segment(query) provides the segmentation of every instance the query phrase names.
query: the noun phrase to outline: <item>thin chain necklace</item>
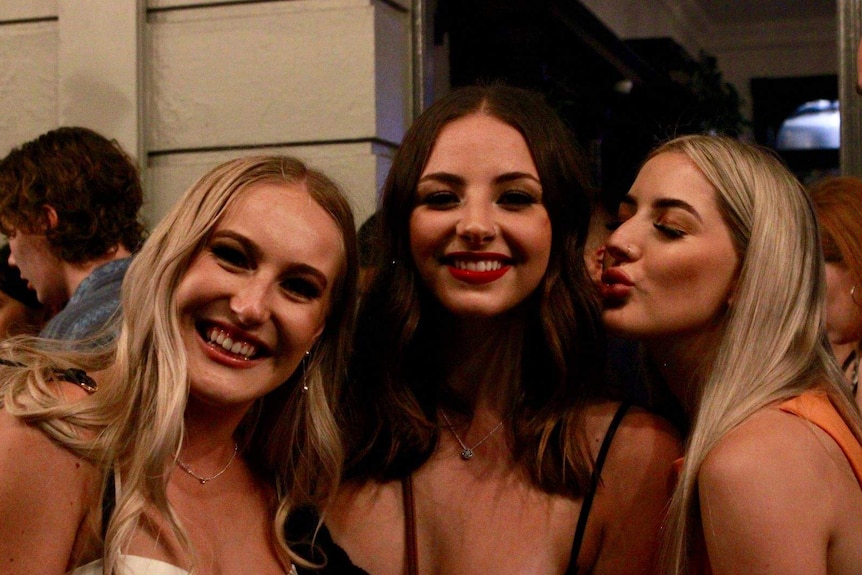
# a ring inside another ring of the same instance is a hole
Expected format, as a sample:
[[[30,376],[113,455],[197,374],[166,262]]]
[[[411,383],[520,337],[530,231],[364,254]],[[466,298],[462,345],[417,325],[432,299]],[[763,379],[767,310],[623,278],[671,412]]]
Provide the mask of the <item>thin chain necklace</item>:
[[[235,442],[234,450],[227,464],[217,473],[209,477],[203,477],[198,475],[185,463],[177,457],[177,465],[184,471],[197,480],[203,485],[221,476],[230,466],[236,457],[238,450],[238,444]]]
[[[462,459],[466,461],[471,459],[473,457],[475,449],[477,448],[491,437],[503,424],[503,420],[500,421],[494,428],[472,447],[468,447],[456,432],[448,417],[442,408],[440,411],[446,423],[447,427],[462,448],[460,455]]]

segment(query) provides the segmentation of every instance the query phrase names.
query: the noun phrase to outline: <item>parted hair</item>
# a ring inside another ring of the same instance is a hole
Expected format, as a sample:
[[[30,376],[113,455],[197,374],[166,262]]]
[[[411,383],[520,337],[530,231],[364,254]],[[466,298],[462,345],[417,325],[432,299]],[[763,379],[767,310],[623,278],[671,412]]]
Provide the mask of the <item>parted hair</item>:
[[[822,245],[826,261],[846,264],[856,282],[862,281],[862,178],[851,176],[834,176],[825,178],[812,187],[810,192],[820,227]]]
[[[806,190],[771,152],[727,137],[694,135],[677,138],[660,146],[649,157],[667,153],[682,154],[692,161],[715,190],[719,208],[730,231],[740,262],[732,299],[724,317],[721,337],[700,389],[695,390],[695,405],[683,464],[669,510],[663,552],[663,573],[679,575],[691,573],[693,552],[702,536],[696,478],[706,455],[723,437],[754,413],[770,404],[795,397],[810,389],[821,386],[857,439],[862,440],[862,422],[829,348],[824,327],[825,272],[815,214]],[[775,270],[781,271],[781,279],[776,281]]]
[[[82,263],[100,258],[119,244],[134,253],[144,239],[144,226],[139,217],[143,196],[138,169],[133,161],[117,142],[84,127],[62,127],[46,133],[12,150],[0,163],[0,231],[9,236],[17,230],[45,233],[50,246],[61,259],[70,263]],[[44,209],[49,205],[57,212],[58,220],[56,226],[48,227]]]
[[[291,507],[309,505],[325,507],[337,488],[343,457],[341,437],[334,416],[334,404],[343,381],[350,350],[358,268],[355,227],[350,206],[335,183],[295,158],[276,156],[239,158],[216,167],[196,182],[156,228],[131,265],[123,285],[121,334],[111,348],[96,355],[45,353],[31,340],[27,346],[17,341],[0,347],[0,357],[29,367],[3,367],[3,404],[11,413],[43,430],[50,438],[74,452],[101,464],[107,477],[111,470],[122,487],[117,495],[116,506],[107,528],[104,550],[106,573],[114,573],[120,553],[141,520],[146,504],[163,514],[181,543],[195,556],[185,532],[167,501],[166,484],[182,443],[189,379],[174,292],[192,260],[202,251],[217,223],[245,190],[258,183],[304,184],[311,198],[328,212],[341,231],[345,258],[333,290],[326,324],[306,367],[297,369],[287,382],[257,402],[238,430],[237,441],[254,470],[273,483],[279,498],[273,521],[273,541],[283,560],[303,561],[289,550],[281,528]],[[58,400],[47,385],[54,368],[80,367],[88,370],[107,368],[99,390],[83,400],[70,405]],[[305,378],[308,390],[303,394],[301,379]]]
[[[434,327],[444,310],[423,284],[410,251],[409,220],[416,201],[417,185],[441,129],[452,121],[475,114],[491,116],[515,128],[523,136],[535,162],[552,228],[550,263],[539,286],[526,302],[524,342],[512,364],[520,370],[511,410],[510,430],[516,459],[528,470],[533,482],[548,492],[580,495],[587,484],[592,463],[583,449],[582,401],[597,391],[604,348],[604,336],[584,263],[583,250],[589,222],[589,183],[583,159],[567,127],[538,93],[505,85],[494,84],[456,89],[429,107],[411,126],[395,156],[382,193],[379,234],[381,266],[360,306],[355,351],[343,412],[349,431],[347,477],[380,480],[406,476],[428,459],[438,439],[437,408],[441,403],[464,408],[441,381]]]

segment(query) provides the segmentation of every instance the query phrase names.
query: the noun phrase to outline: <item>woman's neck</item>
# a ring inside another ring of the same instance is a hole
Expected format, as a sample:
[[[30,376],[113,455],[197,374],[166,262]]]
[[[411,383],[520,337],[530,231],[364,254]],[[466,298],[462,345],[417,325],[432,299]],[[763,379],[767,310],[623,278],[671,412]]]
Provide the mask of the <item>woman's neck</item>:
[[[508,315],[504,317],[484,318],[450,318],[439,325],[436,335],[440,344],[441,353],[440,362],[445,366],[444,377],[446,384],[469,403],[474,413],[479,410],[487,410],[501,415],[507,411],[519,383],[523,348],[524,322],[520,316]]]
[[[185,435],[183,447],[183,453],[203,454],[233,448],[236,430],[243,419],[247,410],[230,409],[226,410],[215,408],[190,396],[187,404],[184,421],[185,425]]]
[[[689,342],[679,342],[663,339],[644,343],[648,357],[665,382],[668,388],[681,404],[689,417],[694,413],[700,390],[708,374],[708,368],[714,356],[715,350],[711,342],[701,340],[698,345],[693,345]]]

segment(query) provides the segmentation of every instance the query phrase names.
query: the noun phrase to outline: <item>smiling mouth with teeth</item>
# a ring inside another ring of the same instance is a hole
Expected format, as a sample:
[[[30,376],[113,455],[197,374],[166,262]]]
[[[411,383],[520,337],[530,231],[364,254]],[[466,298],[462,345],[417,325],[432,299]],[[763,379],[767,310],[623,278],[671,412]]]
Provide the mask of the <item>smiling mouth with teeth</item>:
[[[471,261],[455,260],[453,263],[454,267],[461,270],[474,271],[478,272],[495,271],[501,269],[503,265],[500,261],[496,260],[480,261]]]
[[[258,351],[257,347],[251,344],[231,338],[229,334],[223,330],[217,327],[210,327],[206,332],[207,342],[212,345],[220,347],[225,351],[236,355],[246,360],[252,359]]]

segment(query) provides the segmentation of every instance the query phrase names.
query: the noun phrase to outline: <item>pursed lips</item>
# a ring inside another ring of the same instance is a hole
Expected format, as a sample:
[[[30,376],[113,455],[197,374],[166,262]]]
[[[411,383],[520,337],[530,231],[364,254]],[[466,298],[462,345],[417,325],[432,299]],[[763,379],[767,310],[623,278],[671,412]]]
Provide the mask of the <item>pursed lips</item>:
[[[603,300],[606,305],[611,305],[624,301],[630,294],[634,285],[633,280],[624,271],[617,267],[611,267],[604,271],[601,278],[601,293]]]

